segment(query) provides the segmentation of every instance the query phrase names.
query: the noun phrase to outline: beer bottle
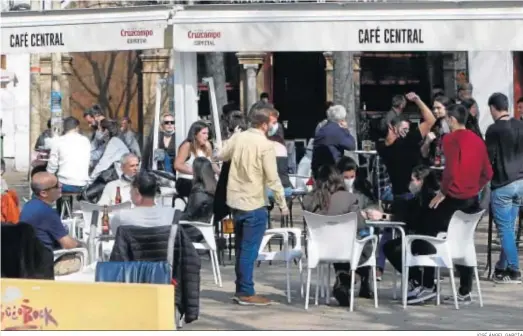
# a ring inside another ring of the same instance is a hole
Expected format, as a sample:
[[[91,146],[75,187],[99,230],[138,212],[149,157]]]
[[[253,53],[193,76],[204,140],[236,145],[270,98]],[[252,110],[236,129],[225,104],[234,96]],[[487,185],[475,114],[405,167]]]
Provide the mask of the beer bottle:
[[[104,234],[105,235],[110,233],[110,227],[108,211],[108,206],[106,205],[104,205],[102,220],[102,234]]]
[[[122,202],[121,191],[119,185],[116,190],[115,203],[116,204],[121,204]]]

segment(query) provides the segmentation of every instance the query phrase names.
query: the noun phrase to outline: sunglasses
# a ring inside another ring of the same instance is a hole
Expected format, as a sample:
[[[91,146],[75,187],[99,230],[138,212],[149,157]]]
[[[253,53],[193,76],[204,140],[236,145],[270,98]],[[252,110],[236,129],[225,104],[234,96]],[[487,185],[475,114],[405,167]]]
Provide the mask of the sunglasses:
[[[176,123],[173,121],[164,121],[163,124],[166,125],[173,125]]]
[[[48,191],[53,189],[57,189],[61,187],[61,186],[60,182],[57,182],[55,186],[54,184],[54,186],[43,189],[42,191]]]

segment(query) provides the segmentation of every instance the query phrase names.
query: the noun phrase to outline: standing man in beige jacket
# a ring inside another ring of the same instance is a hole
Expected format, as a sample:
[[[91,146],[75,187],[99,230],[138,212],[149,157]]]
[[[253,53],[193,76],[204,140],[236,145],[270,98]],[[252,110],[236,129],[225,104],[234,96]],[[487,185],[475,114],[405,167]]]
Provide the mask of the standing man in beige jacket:
[[[267,138],[267,133],[275,127],[276,122],[271,122],[270,115],[276,111],[271,106],[252,110],[249,116],[252,127],[246,131],[234,134],[225,144],[217,157],[222,161],[230,161],[231,163],[227,187],[227,205],[231,208],[234,220],[235,230],[236,264],[235,268],[236,276],[236,289],[234,300],[241,305],[269,305],[271,301],[255,294],[253,278],[254,266],[262,240],[267,226],[268,216],[265,191],[267,187],[273,191],[275,200],[283,214],[287,214],[288,210],[284,195],[284,191],[277,172],[276,157],[273,145]]]

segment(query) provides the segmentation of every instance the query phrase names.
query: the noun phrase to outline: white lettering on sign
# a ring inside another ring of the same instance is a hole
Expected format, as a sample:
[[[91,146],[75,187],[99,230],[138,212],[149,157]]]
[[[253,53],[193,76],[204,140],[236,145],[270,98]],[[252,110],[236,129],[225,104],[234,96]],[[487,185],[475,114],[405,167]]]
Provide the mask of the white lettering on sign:
[[[63,33],[35,33],[33,34],[23,33],[21,34],[11,34],[9,38],[10,47],[13,48],[36,47],[59,46],[64,46]]]
[[[374,29],[358,29],[358,40],[360,44],[381,44],[382,42],[386,44],[424,44],[424,42],[421,29],[410,29],[406,28],[392,29],[386,29],[382,30],[378,27]]]

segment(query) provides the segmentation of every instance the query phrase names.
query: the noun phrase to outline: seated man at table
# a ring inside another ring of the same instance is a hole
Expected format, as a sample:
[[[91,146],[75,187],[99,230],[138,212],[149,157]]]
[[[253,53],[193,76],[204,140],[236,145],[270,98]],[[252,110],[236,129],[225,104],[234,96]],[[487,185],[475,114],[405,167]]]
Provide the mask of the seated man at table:
[[[357,196],[347,191],[343,179],[334,166],[321,166],[318,170],[314,187],[312,192],[304,196],[303,201],[303,207],[305,211],[331,216],[346,214],[352,212],[358,212],[358,228],[361,236],[367,234],[365,224],[365,218],[376,220],[381,219],[381,213],[376,210],[360,211],[362,210],[359,206],[359,201]],[[336,272],[336,282],[333,289],[333,295],[341,306],[349,306],[351,279],[351,272],[350,263],[334,263],[334,268]],[[356,272],[361,276],[361,281],[359,297],[372,298],[369,282],[369,267],[359,268]],[[360,264],[366,262],[372,253],[372,246],[368,243],[364,249],[360,260]]]
[[[131,183],[138,172],[140,162],[138,157],[132,153],[125,153],[122,157],[120,161],[121,164],[122,174],[119,179],[107,183],[98,202],[99,205],[110,205],[115,204],[115,200],[117,193],[117,189],[120,188],[121,203],[123,203],[131,201]]]
[[[163,226],[173,223],[175,208],[156,206],[155,199],[158,189],[158,185],[155,176],[148,172],[141,172],[135,177],[131,183],[131,188],[130,193],[132,202],[136,208],[121,210],[115,213],[111,221],[111,231],[115,235],[118,227],[124,225],[129,225],[146,227]]]
[[[49,159],[47,166],[47,173],[56,174],[60,182],[63,193],[80,193],[86,185],[89,178],[88,172],[90,157],[90,144],[87,138],[79,133],[79,121],[73,117],[67,117],[63,123],[63,127],[64,135],[53,141]],[[62,199],[57,200],[57,211],[61,214],[62,204]]]
[[[37,237],[45,247],[52,251],[60,249],[71,249],[82,246],[82,243],[71,237],[64,226],[57,212],[51,206],[55,201],[61,197],[61,185],[58,180],[57,177],[47,172],[39,172],[32,177],[31,188],[36,197],[25,204],[20,215],[20,221],[29,224],[33,226]],[[55,274],[57,269],[55,265]]]

